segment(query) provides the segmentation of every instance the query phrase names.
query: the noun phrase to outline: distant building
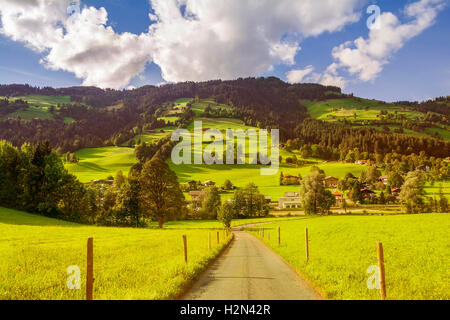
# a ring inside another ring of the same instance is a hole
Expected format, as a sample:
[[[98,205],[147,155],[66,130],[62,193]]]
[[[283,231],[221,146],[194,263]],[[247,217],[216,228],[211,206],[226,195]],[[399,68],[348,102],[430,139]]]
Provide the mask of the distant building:
[[[325,185],[328,188],[336,188],[338,187],[339,179],[331,176],[329,176],[324,179]]]
[[[209,180],[205,182],[204,185],[206,187],[214,186],[217,184],[215,182],[211,181],[209,181]]]
[[[98,179],[96,180],[92,180],[93,184],[102,185],[112,185],[114,184],[114,180]]]
[[[363,189],[359,190],[361,191],[363,198],[367,200],[368,199],[373,199],[376,195],[377,194],[373,191],[368,189]]]
[[[295,192],[286,192],[284,197],[279,198],[279,205],[278,205],[280,209],[299,209],[302,207],[301,200],[299,196],[299,193]]]
[[[355,164],[360,165],[366,165],[367,164],[367,160],[359,160],[355,162]]]
[[[192,201],[198,201],[199,199],[199,197],[201,193],[201,191],[190,191],[189,194],[191,197]]]
[[[384,175],[386,176],[381,176],[379,179],[379,181],[383,183],[385,185],[389,184],[388,183],[388,176]]]
[[[265,196],[265,200],[266,204],[270,204],[272,201],[272,197],[270,196]]]
[[[337,205],[338,204],[339,205],[341,204],[345,201],[344,194],[338,192],[334,192],[333,195],[335,197]]]
[[[395,188],[391,190],[392,195],[396,197],[400,197],[399,196],[401,192],[401,188]]]

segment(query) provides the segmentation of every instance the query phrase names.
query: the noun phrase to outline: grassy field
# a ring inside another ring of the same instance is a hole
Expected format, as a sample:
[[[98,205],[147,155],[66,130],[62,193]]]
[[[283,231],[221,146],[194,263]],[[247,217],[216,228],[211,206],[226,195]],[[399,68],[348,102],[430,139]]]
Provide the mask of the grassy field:
[[[373,120],[377,120],[381,110],[386,110],[392,113],[397,112],[398,115],[404,115],[406,118],[413,119],[422,114],[414,111],[409,111],[401,106],[394,106],[381,103],[380,101],[364,99],[352,99],[348,98],[346,99],[333,99],[317,102],[313,101],[303,100],[302,102],[306,107],[311,117],[318,119],[330,121],[336,121],[344,118],[350,121]]]
[[[379,291],[367,289],[367,281],[370,276],[367,272],[368,267],[377,264],[376,241],[383,242],[385,258],[387,295],[388,299],[441,299],[448,300],[450,296],[450,244],[448,240],[448,232],[450,225],[449,214],[424,214],[421,215],[373,216],[355,217],[351,216],[307,217],[299,220],[267,225],[264,242],[270,246],[298,271],[317,286],[331,299],[379,299]],[[310,263],[306,263],[305,252],[304,231],[307,226],[309,230]],[[279,225],[281,229],[281,247],[276,244],[276,229]],[[271,232],[271,241],[267,241],[267,231]]]
[[[86,258],[86,241],[88,237],[94,237],[94,299],[175,299],[189,283],[204,270],[207,265],[215,258],[225,245],[223,239],[219,245],[213,243],[212,251],[208,251],[208,229],[181,229],[161,230],[147,229],[105,228],[80,225],[28,214],[0,207],[0,300],[11,300],[84,299],[85,289],[84,285]],[[82,285],[81,290],[68,290],[66,284],[68,277],[66,270],[71,265],[80,266]],[[187,235],[189,264],[185,265],[182,238],[183,234]]]
[[[22,110],[12,113],[6,116],[18,117],[20,116],[22,120],[43,119],[52,119],[53,115],[49,111],[50,106],[58,107],[56,106],[63,103],[67,104],[71,103],[70,96],[55,96],[33,95],[28,96],[24,96],[11,98],[9,99],[12,100],[21,99],[29,103],[29,108],[26,110]],[[70,122],[72,120],[68,119],[66,122]],[[1,98],[5,97],[0,97]]]
[[[108,147],[104,147],[102,148],[82,149],[75,153],[77,157],[80,161],[75,164],[68,163],[64,165],[72,174],[76,175],[81,182],[89,182],[96,179],[105,179],[110,175],[114,177],[117,171],[122,170],[125,175],[128,175],[129,170],[133,164],[137,161],[134,155],[134,149],[130,148]]]

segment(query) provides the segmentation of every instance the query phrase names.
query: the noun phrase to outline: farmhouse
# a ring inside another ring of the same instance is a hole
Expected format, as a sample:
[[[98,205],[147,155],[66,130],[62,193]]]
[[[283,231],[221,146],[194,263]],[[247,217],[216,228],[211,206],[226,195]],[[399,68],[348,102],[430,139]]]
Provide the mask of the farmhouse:
[[[388,176],[384,175],[386,176],[381,176],[379,179],[379,181],[383,183],[385,185],[389,184],[388,183]]]
[[[401,192],[401,188],[395,188],[391,190],[392,195],[396,197],[400,197],[399,196]]]
[[[205,182],[204,185],[206,187],[215,186],[216,183],[212,181],[209,180]]]
[[[361,191],[363,198],[367,200],[368,199],[373,199],[376,195],[376,193],[368,189],[361,189]]]
[[[336,201],[337,204],[341,204],[345,201],[344,194],[338,192],[334,192],[333,195],[335,197]]]
[[[325,186],[328,188],[337,188],[338,186],[339,179],[331,176],[329,176],[324,179]]]
[[[198,201],[199,199],[199,197],[201,193],[201,191],[190,191],[189,194],[191,197],[192,201]]]
[[[301,200],[298,193],[296,192],[286,192],[284,197],[279,198],[279,208],[282,209],[299,209],[302,207]]]

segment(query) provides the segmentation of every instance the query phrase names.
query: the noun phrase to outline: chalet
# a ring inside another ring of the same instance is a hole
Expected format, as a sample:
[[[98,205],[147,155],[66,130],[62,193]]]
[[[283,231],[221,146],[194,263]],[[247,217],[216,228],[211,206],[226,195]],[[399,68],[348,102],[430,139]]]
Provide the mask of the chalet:
[[[190,191],[189,194],[191,197],[192,201],[198,201],[201,193],[201,191]]]
[[[376,195],[376,193],[371,190],[370,190],[366,188],[360,190],[364,199],[373,199]]]
[[[396,197],[400,197],[399,196],[401,192],[401,188],[395,188],[391,190],[391,194]]]
[[[367,160],[357,160],[355,163],[355,164],[360,165],[366,165],[367,164]]]
[[[301,200],[298,193],[296,192],[286,192],[284,197],[279,198],[279,208],[282,209],[299,209],[302,207]]]
[[[190,191],[191,190],[197,190],[197,182],[192,180],[193,181],[189,181],[188,183]]]
[[[339,179],[331,176],[329,176],[324,179],[325,186],[328,188],[336,188],[338,187]]]
[[[386,176],[381,176],[379,179],[379,181],[383,183],[385,185],[389,184],[388,183],[388,176],[384,175]]]
[[[430,167],[429,166],[421,165],[417,167],[416,166],[416,171],[419,172],[424,171],[428,172],[430,171]]]
[[[98,179],[96,180],[92,180],[93,184],[100,185],[112,185],[114,184],[114,180]]]
[[[206,187],[214,186],[217,184],[214,182],[209,180],[205,182],[204,185]]]
[[[345,201],[344,194],[338,192],[334,192],[333,195],[335,197],[336,201],[337,204],[341,204]]]

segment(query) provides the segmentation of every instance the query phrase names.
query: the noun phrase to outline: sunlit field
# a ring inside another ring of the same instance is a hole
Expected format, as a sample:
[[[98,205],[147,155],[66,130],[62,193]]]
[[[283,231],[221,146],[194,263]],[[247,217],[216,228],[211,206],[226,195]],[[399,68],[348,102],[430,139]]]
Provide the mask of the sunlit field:
[[[80,225],[28,214],[0,207],[0,300],[81,299],[85,299],[86,251],[87,237],[94,237],[94,299],[175,299],[181,294],[186,286],[192,282],[219,253],[230,240],[231,235],[224,241],[220,232],[220,245],[213,236],[212,250],[208,250],[208,229],[178,229],[162,230],[152,229],[106,228]],[[66,272],[67,267],[77,265],[81,270],[81,290],[68,290],[66,283],[69,276]],[[188,265],[184,260],[182,235],[187,235],[188,251]]]
[[[450,245],[448,235],[450,224],[449,214],[421,214],[419,215],[373,216],[356,217],[350,216],[332,217],[308,217],[298,220],[266,225],[264,242],[309,280],[318,287],[331,299],[380,299],[378,290],[369,290],[366,283],[370,275],[367,272],[368,266],[377,265],[376,241],[383,242],[385,259],[387,299],[441,299],[445,300],[450,298]],[[309,228],[309,239],[310,261],[306,263],[305,244],[305,227]],[[281,247],[276,243],[277,226],[281,227]],[[258,232],[253,229],[252,233],[258,236]],[[269,242],[268,237],[269,231],[271,237]]]
[[[105,179],[110,176],[114,176],[117,171],[122,170],[125,175],[128,175],[129,170],[136,161],[134,154],[134,149],[130,148],[108,147],[101,148],[83,149],[75,153],[80,162],[74,164],[70,163],[66,163],[65,166],[72,174],[76,175],[81,182],[89,182],[96,179]]]

